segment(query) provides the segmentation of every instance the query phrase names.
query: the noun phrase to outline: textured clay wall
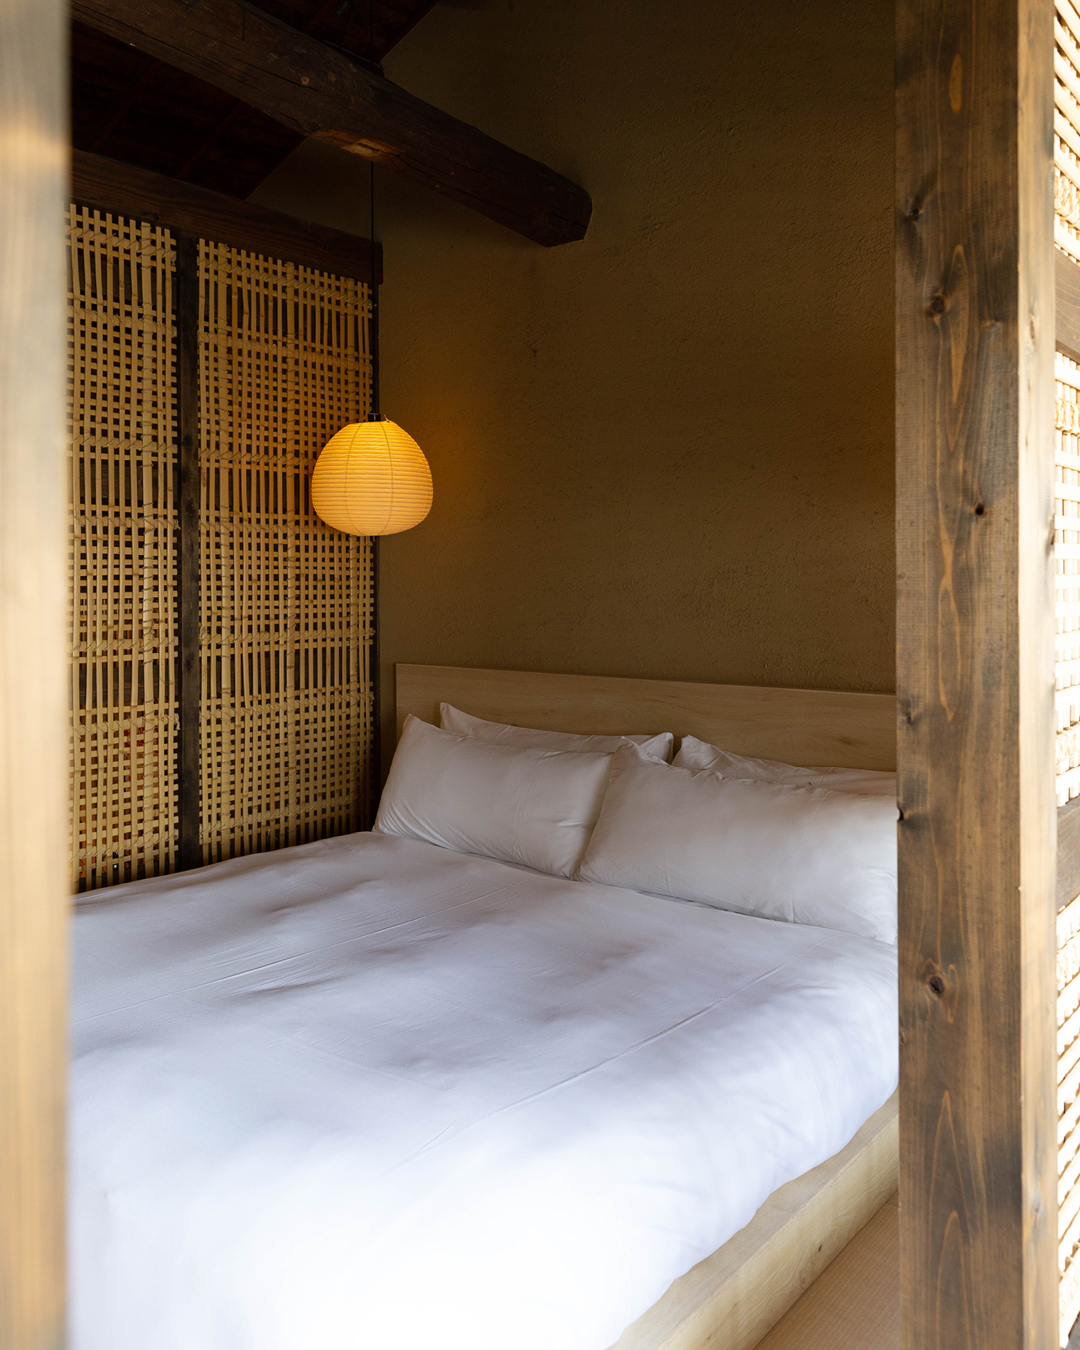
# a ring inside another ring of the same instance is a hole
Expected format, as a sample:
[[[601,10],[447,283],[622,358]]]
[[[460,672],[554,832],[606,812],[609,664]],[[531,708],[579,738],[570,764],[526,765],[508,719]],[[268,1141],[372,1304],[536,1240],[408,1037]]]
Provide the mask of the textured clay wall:
[[[595,201],[587,240],[548,251],[382,172],[379,231],[387,253],[383,302],[383,410],[417,437],[433,467],[436,505],[423,526],[382,542],[381,641],[387,691],[396,660],[879,691],[893,688],[892,5],[884,0],[678,0],[484,0],[436,7],[390,57],[386,73],[405,87],[583,183]],[[327,147],[307,144],[259,190],[259,201],[346,228],[364,230],[366,165]]]

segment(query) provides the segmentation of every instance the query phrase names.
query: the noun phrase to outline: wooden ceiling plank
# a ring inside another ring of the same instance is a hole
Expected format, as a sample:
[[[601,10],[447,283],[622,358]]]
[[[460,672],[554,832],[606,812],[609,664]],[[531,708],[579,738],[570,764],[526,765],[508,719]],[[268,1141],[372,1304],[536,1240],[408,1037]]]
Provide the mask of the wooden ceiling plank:
[[[153,82],[160,67],[160,63],[154,60],[150,60],[140,77],[129,86],[126,96],[116,101],[94,137],[90,147],[95,153],[103,150],[111,134],[144,91]]]
[[[187,179],[197,163],[219,140],[222,135],[235,120],[241,110],[245,105],[236,101],[203,139],[185,159],[172,176],[181,181]]]
[[[538,243],[549,246],[583,239],[592,209],[588,193],[567,178],[417,98],[380,75],[243,0],[74,0],[73,14],[78,20],[234,95],[284,125],[383,164],[479,212]]]
[[[323,0],[322,4],[317,7],[315,11],[302,26],[302,31],[309,33],[318,28],[332,12],[336,11],[340,6],[340,0]],[[369,44],[374,50],[374,43]],[[375,59],[373,54],[369,59]]]
[[[286,259],[338,275],[371,281],[372,243],[364,238],[304,222],[271,210],[165,176],[76,149],[72,155],[72,200],[114,214],[140,219],[247,250]],[[374,260],[376,284],[382,281],[382,247],[376,243]]]
[[[301,135],[224,92],[81,23],[72,23],[72,136],[75,147],[179,178],[178,166],[189,166],[184,177],[197,185],[244,200],[304,140]],[[94,137],[149,65],[155,76],[112,129],[106,144],[94,144]],[[237,112],[222,132],[222,119],[233,108]],[[215,128],[221,133],[210,146],[205,145]],[[205,147],[193,165],[188,163],[198,148]]]

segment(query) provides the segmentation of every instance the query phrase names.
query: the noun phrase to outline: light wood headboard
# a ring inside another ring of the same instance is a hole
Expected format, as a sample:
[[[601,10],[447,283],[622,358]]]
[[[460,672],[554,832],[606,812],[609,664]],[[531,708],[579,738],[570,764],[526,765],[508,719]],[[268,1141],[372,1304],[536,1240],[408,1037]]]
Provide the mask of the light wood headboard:
[[[895,697],[886,695],[436,666],[400,664],[396,666],[397,730],[399,736],[406,713],[438,725],[440,701],[446,701],[471,714],[499,722],[586,734],[651,733],[670,730],[680,737],[689,734],[734,752],[803,765],[823,765],[890,770],[896,767]]]

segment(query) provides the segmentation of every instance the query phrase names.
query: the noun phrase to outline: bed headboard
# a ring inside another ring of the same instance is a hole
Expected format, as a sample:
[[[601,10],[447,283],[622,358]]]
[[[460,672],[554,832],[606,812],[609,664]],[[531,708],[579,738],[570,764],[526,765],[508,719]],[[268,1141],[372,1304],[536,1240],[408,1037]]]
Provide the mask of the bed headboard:
[[[397,727],[399,736],[406,713],[438,725],[440,701],[446,701],[471,714],[494,721],[584,734],[651,733],[670,730],[679,736],[690,734],[733,752],[800,764],[891,770],[896,768],[896,728],[895,697],[888,695],[497,670],[398,663],[396,667]]]

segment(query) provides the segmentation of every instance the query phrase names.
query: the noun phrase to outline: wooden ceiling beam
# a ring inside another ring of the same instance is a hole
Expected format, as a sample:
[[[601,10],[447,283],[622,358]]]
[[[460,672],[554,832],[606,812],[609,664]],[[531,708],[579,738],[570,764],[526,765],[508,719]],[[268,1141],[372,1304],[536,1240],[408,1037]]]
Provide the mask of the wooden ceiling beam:
[[[182,181],[87,152],[72,151],[72,201],[110,214],[135,218],[264,255],[281,258],[334,274],[370,282],[373,266],[376,285],[382,280],[382,248],[367,239],[313,224]]]
[[[74,18],[231,94],[292,129],[380,163],[475,210],[544,246],[583,239],[592,210],[588,193],[567,178],[417,98],[374,71],[242,0],[73,0]]]

